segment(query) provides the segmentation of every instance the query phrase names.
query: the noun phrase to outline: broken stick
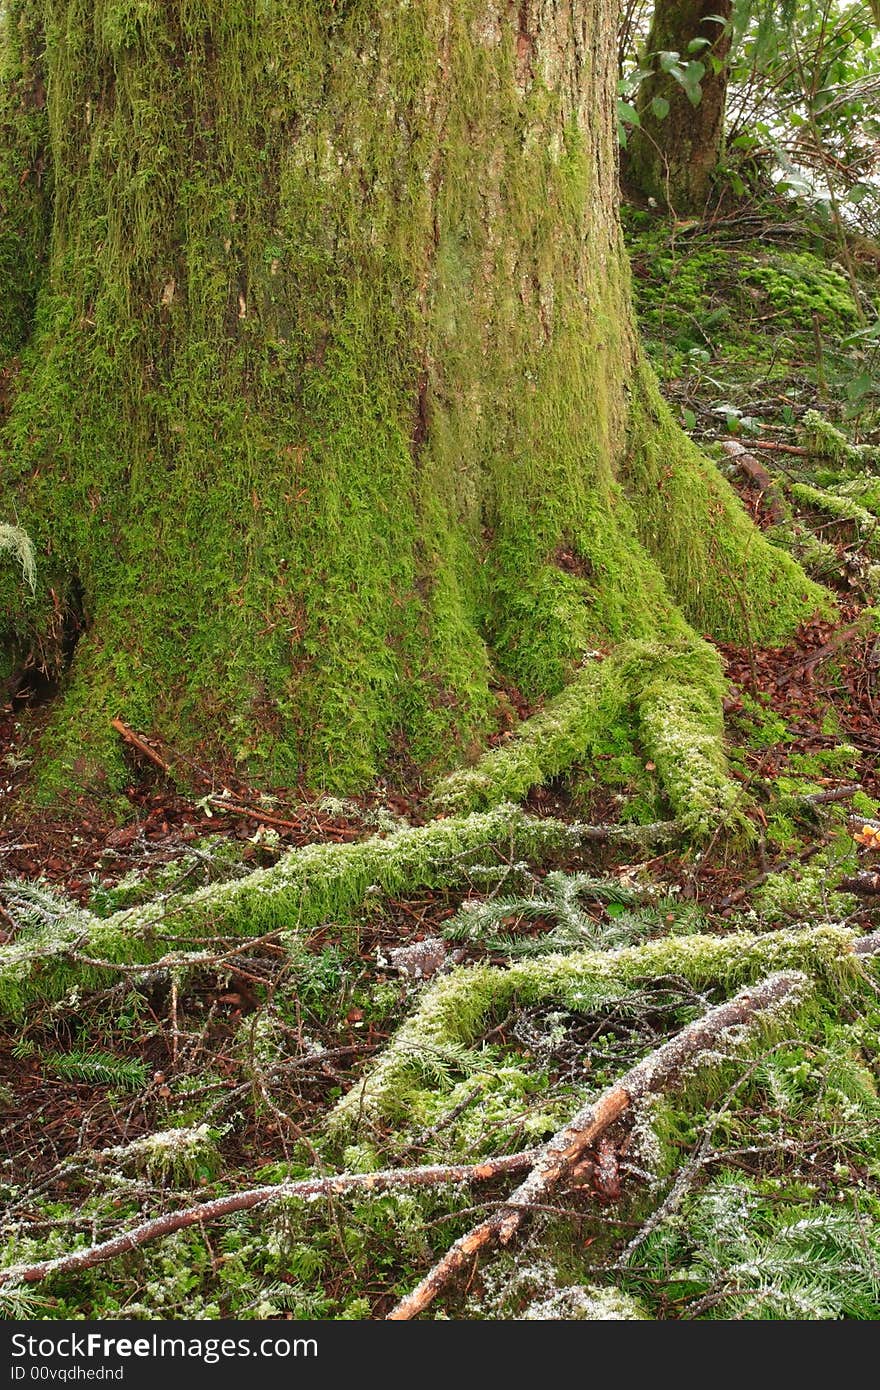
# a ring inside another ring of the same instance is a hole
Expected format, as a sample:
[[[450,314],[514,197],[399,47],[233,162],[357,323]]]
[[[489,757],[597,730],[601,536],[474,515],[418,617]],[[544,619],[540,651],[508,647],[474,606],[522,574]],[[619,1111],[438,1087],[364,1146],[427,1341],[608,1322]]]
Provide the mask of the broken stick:
[[[769,517],[776,525],[785,520],[788,513],[780,489],[765,467],[737,441],[729,440],[723,442],[722,447],[746,476],[758,486],[763,494]]]
[[[67,1274],[93,1267],[155,1240],[194,1225],[204,1225],[228,1215],[257,1207],[281,1198],[312,1199],[359,1192],[367,1194],[407,1187],[425,1187],[487,1181],[498,1176],[531,1169],[541,1150],[531,1149],[517,1153],[487,1158],[476,1164],[460,1165],[428,1165],[405,1169],[389,1169],[365,1173],[341,1173],[325,1177],[263,1186],[234,1193],[181,1210],[166,1213],[99,1243],[31,1265],[18,1265],[0,1269],[0,1285],[38,1282],[53,1274]]]
[[[465,1269],[483,1249],[493,1243],[508,1245],[531,1209],[546,1203],[554,1189],[570,1176],[592,1144],[635,1103],[669,1085],[708,1048],[714,1047],[725,1030],[751,1022],[755,1017],[796,996],[807,984],[806,976],[798,972],[777,973],[756,986],[744,989],[731,1000],[710,1010],[640,1062],[596,1100],[586,1104],[563,1130],[548,1142],[528,1176],[499,1210],[458,1240],[413,1291],[399,1302],[388,1316],[388,1320],[411,1320],[426,1309],[456,1274]]]

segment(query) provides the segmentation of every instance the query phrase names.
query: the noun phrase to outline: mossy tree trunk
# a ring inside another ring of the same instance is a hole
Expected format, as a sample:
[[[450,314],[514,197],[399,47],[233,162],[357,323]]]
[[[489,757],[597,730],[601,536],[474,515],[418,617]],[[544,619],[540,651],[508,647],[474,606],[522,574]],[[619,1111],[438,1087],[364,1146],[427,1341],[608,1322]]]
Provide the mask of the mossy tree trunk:
[[[60,671],[82,629],[42,751],[44,776],[125,775],[108,720],[116,714],[181,746],[237,755],[271,775],[346,788],[366,783],[404,749],[418,764],[452,763],[491,726],[499,676],[534,698],[559,692],[588,650],[624,639],[693,641],[693,631],[775,640],[818,604],[818,594],[789,559],[758,536],[722,480],[674,426],[638,354],[616,210],[614,8],[608,1],[320,0],[8,0],[3,38],[2,141],[2,303],[18,306],[3,343],[23,351],[16,395],[2,433],[0,516],[23,524],[38,547],[39,583],[32,597],[9,561],[0,562],[1,641],[10,657]]]
[[[628,168],[636,184],[679,216],[703,212],[722,153],[728,75],[727,60],[730,47],[729,23],[732,11],[731,0],[657,0],[645,49],[647,62],[653,66],[653,74],[641,83],[636,104],[641,126],[633,130],[628,147]],[[694,81],[685,85],[657,59],[660,53],[677,53],[680,57],[679,68],[693,68]],[[703,40],[707,43],[689,52],[689,45]],[[692,65],[703,67],[702,76]]]

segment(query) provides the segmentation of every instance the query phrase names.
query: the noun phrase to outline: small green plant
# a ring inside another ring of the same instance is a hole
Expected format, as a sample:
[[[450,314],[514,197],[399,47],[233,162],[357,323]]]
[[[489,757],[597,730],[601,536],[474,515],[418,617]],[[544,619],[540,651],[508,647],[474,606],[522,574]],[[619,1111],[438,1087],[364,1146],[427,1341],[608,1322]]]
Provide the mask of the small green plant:
[[[147,1081],[147,1069],[145,1064],[138,1059],[119,1057],[104,1051],[72,1050],[65,1053],[48,1054],[45,1060],[46,1067],[62,1079],[76,1083],[112,1086],[123,1090],[136,1091],[143,1089]]]
[[[628,910],[643,901],[644,893],[632,886],[610,879],[597,879],[585,873],[571,874],[555,871],[549,873],[531,896],[515,896],[466,901],[459,912],[445,928],[445,935],[455,941],[479,942],[491,951],[501,950],[514,954],[532,954],[589,947],[610,947],[630,943],[643,937],[648,930],[644,921]],[[548,932],[524,936],[519,930],[527,923],[545,920],[554,924]],[[591,912],[586,904],[591,902],[601,906]]]
[[[669,1297],[686,1301],[687,1315],[756,1320],[820,1320],[846,1318],[875,1321],[880,1315],[880,1230],[876,1221],[853,1210],[835,1208],[827,1204],[779,1204],[753,1181],[731,1172],[720,1175],[687,1206],[683,1214],[670,1218],[650,1241],[648,1268],[659,1273],[674,1270],[667,1286]]]

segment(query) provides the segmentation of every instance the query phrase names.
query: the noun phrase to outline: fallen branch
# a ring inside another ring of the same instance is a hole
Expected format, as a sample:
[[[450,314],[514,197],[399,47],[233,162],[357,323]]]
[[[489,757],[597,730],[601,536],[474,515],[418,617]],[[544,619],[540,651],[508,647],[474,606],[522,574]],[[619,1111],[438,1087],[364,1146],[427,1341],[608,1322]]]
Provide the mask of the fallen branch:
[[[864,837],[866,842],[876,840],[880,843],[880,821],[852,814],[847,817],[847,825],[850,830],[860,836]]]
[[[328,1129],[350,1143],[363,1126],[379,1126],[405,1118],[398,1101],[402,1089],[412,1098],[415,1088],[430,1093],[431,1081],[419,1082],[416,1060],[427,1053],[453,1059],[485,1037],[491,1024],[515,1003],[567,1003],[590,1010],[623,1000],[657,975],[678,977],[698,991],[724,983],[731,994],[781,970],[805,971],[835,995],[843,978],[850,974],[845,963],[854,952],[854,935],[844,927],[825,925],[754,933],[741,930],[723,935],[712,933],[658,938],[614,949],[577,950],[566,955],[516,959],[503,970],[490,965],[461,967],[436,978],[425,990],[413,1012],[398,1028],[368,1071],[338,1102],[327,1118]]]
[[[856,623],[836,632],[830,640],[822,646],[816,649],[803,659],[777,677],[776,683],[779,688],[783,688],[797,678],[812,671],[814,667],[832,655],[852,637],[862,631],[860,624]]]
[[[745,475],[759,487],[764,497],[768,514],[773,523],[778,524],[786,520],[788,511],[779,488],[764,466],[736,440],[723,441],[722,447]]]
[[[228,814],[244,817],[274,827],[302,831],[302,822],[285,819],[245,806],[241,806],[217,794],[209,794],[205,799],[209,805]],[[146,741],[117,717],[111,720],[111,725],[127,743],[156,766],[166,776],[170,778],[174,776],[173,766],[160,756]]]
[[[724,911],[732,907],[770,879],[780,875],[796,865],[805,863],[825,847],[825,840],[821,839],[807,847],[797,855],[770,867],[723,898],[718,906]]]
[[[775,1008],[804,989],[807,977],[799,972],[779,973],[754,986],[741,991],[732,1000],[713,1008],[631,1069],[622,1079],[580,1110],[571,1122],[548,1142],[530,1173],[501,1208],[458,1240],[411,1293],[401,1300],[388,1316],[388,1320],[411,1320],[426,1309],[456,1274],[464,1270],[483,1249],[493,1243],[508,1245],[532,1208],[546,1203],[553,1192],[583,1160],[587,1151],[608,1128],[636,1103],[676,1081],[687,1067],[697,1062],[701,1053],[717,1044],[724,1031],[750,1022],[759,1014]]]
[[[814,452],[802,447],[776,441],[751,440],[751,447],[779,453],[779,452],[801,457],[814,457]],[[727,448],[726,442],[723,447]]]
[[[16,1265],[0,1270],[0,1286],[12,1283],[36,1283],[53,1274],[69,1274],[93,1267],[148,1243],[194,1225],[204,1225],[229,1215],[258,1207],[274,1200],[295,1198],[303,1200],[344,1195],[348,1193],[386,1191],[399,1188],[432,1187],[448,1184],[485,1182],[501,1175],[530,1170],[541,1150],[531,1149],[466,1165],[436,1165],[362,1173],[343,1173],[325,1177],[259,1187],[228,1195],[175,1212],[169,1212],[102,1242],[32,1265]]]
[[[797,803],[807,805],[824,805],[844,801],[850,799],[857,793],[863,790],[861,784],[849,784],[840,787],[819,792],[802,794],[796,797]]]
[[[117,717],[111,720],[111,726],[119,733],[123,740],[151,762],[167,777],[173,778],[173,767],[163,759],[147,742],[133,731],[121,719]]]

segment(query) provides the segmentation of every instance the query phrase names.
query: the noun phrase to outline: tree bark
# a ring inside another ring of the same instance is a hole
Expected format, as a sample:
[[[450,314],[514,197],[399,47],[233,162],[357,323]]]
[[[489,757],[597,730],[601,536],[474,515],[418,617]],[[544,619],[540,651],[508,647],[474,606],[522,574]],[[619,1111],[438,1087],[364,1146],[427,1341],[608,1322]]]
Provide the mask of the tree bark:
[[[36,303],[19,295],[17,336],[27,344],[10,415],[1,434],[0,515],[14,513],[38,546],[39,585],[32,599],[8,561],[0,564],[0,649],[60,680],[61,695],[36,764],[45,789],[102,776],[118,787],[130,778],[110,720],[161,735],[171,747],[233,757],[270,776],[351,789],[393,764],[452,765],[491,725],[499,677],[535,699],[559,691],[589,649],[627,637],[741,636],[743,602],[752,605],[751,639],[780,637],[818,605],[817,593],[791,561],[754,534],[728,488],[676,430],[638,354],[616,209],[614,9],[609,0],[432,0],[233,4],[228,0],[9,0],[4,36],[2,201],[43,265]],[[33,196],[37,180],[51,199],[51,236]],[[735,601],[718,554],[744,576]],[[16,274],[0,259],[0,304]],[[42,104],[37,148],[28,103]]]
[[[729,22],[732,10],[731,0],[657,0],[645,49],[647,62],[654,65],[654,72],[639,87],[637,107],[641,125],[631,133],[628,148],[628,169],[640,189],[680,216],[703,212],[723,148],[725,106],[728,78],[727,59],[730,46],[730,32],[713,17]],[[662,52],[679,53],[682,65],[697,61],[706,69],[699,83],[699,101],[696,106],[679,80],[660,66],[657,55]],[[711,44],[692,53],[687,52],[690,41],[709,39]]]

